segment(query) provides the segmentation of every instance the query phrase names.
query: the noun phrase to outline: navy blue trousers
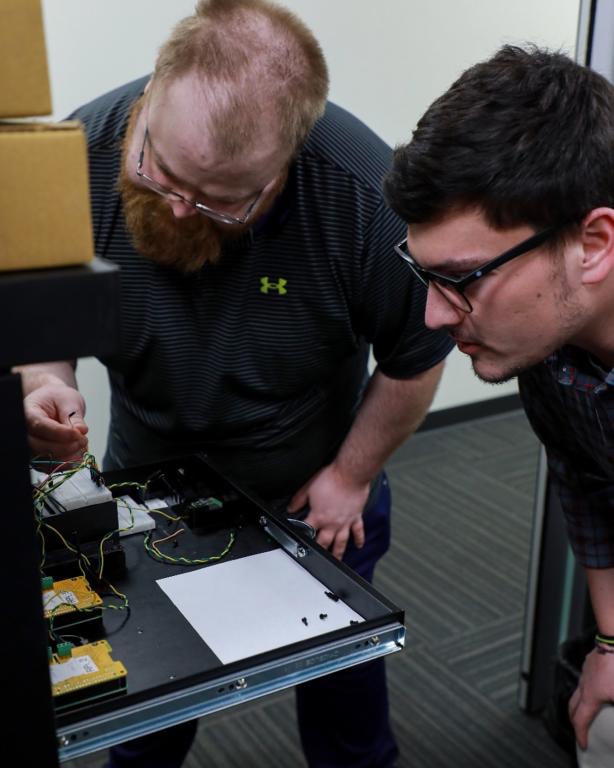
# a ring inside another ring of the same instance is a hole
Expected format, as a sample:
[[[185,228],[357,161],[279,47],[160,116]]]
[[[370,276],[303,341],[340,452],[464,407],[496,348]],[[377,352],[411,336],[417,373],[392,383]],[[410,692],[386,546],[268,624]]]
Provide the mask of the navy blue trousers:
[[[395,763],[398,751],[389,723],[387,692],[384,659],[378,659],[296,686],[296,700],[300,737],[309,768],[391,768]],[[198,721],[194,720],[112,747],[109,754],[109,768],[180,768],[193,742]],[[349,542],[343,561],[370,582],[377,562],[389,547],[391,498],[387,479],[383,474],[378,492],[365,510],[364,517],[366,539],[364,547],[360,550]]]

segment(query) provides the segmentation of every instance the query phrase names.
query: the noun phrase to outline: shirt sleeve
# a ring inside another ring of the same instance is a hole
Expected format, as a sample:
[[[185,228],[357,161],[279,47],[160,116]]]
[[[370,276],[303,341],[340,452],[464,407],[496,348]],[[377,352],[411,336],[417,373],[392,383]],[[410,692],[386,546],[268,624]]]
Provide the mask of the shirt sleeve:
[[[357,311],[359,331],[372,346],[374,357],[381,372],[393,379],[410,378],[432,367],[445,358],[454,345],[448,334],[442,331],[431,331],[424,323],[424,313],[426,301],[426,287],[416,278],[411,270],[394,251],[394,245],[405,237],[407,227],[382,201],[376,209],[365,231],[360,278],[360,306]]]

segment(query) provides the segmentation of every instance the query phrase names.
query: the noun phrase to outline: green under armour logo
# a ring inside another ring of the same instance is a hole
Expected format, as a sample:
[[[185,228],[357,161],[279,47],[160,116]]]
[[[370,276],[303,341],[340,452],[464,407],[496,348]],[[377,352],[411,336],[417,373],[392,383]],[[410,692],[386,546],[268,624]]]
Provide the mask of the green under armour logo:
[[[287,285],[287,279],[279,278],[277,282],[271,282],[268,276],[264,276],[260,278],[260,293],[268,294],[269,290],[275,290],[280,295],[284,295],[288,292],[285,286]]]

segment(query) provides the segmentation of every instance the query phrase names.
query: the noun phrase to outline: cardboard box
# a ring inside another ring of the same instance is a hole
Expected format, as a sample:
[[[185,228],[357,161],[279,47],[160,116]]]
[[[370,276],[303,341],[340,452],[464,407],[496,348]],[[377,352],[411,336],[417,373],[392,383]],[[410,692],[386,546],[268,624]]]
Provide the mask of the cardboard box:
[[[44,32],[40,0],[0,0],[0,117],[16,117],[42,115],[48,115],[52,112]]]
[[[72,265],[90,261],[93,257],[93,244],[85,135],[79,122],[69,121],[61,123],[0,123],[0,167],[2,171],[2,182],[0,186],[0,270],[15,270]]]

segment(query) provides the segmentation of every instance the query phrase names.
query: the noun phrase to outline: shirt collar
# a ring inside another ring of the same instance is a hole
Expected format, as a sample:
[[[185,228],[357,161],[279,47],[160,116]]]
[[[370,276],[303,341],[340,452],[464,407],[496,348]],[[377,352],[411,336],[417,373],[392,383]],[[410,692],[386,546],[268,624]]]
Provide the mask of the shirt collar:
[[[586,351],[573,346],[568,345],[556,351],[544,361],[561,385],[572,386],[585,389],[590,380],[592,387],[599,383],[604,383],[610,386],[614,386],[614,368],[608,371],[594,363]]]

